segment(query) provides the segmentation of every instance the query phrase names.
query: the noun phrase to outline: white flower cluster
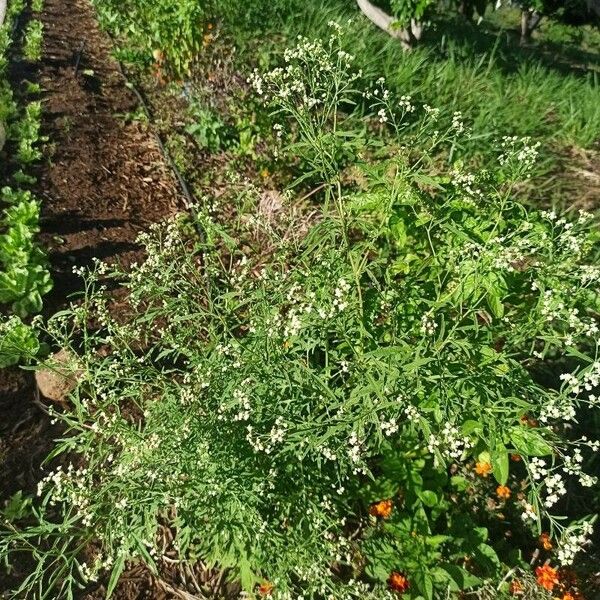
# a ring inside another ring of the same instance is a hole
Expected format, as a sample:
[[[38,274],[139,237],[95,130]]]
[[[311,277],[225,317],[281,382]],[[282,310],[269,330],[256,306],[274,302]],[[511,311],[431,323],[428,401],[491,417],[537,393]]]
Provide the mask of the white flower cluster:
[[[352,432],[348,440],[348,448],[347,452],[348,456],[353,464],[357,465],[356,472],[360,472],[361,468],[357,466],[362,461],[363,445],[357,433],[356,432]]]
[[[565,305],[561,297],[551,290],[545,290],[541,298],[541,305],[540,312],[543,317],[549,322],[561,319],[563,316],[563,312],[565,309]]]
[[[529,521],[536,521],[538,517],[534,506],[524,500],[521,502],[523,511],[521,515],[522,520],[526,522]]]
[[[276,418],[275,423],[271,429],[269,436],[272,444],[278,444],[283,442],[288,426],[284,421],[283,417],[280,416]]]
[[[575,408],[568,400],[564,399],[561,401],[557,398],[551,398],[542,408],[540,412],[539,419],[543,424],[547,424],[549,421],[553,420],[574,421],[576,413]]]
[[[421,417],[421,415],[417,408],[412,405],[408,405],[404,410],[405,415],[406,415],[408,420],[415,423],[419,421]]]
[[[248,394],[243,389],[239,388],[233,391],[232,396],[236,406],[238,407],[238,412],[233,415],[233,421],[245,421],[249,420],[251,413],[251,403]],[[225,418],[223,405],[218,408],[218,416],[219,420],[223,420]],[[242,382],[242,386],[246,386],[249,382],[247,381]]]
[[[82,516],[82,524],[87,527],[92,525],[91,518],[91,514],[88,509],[91,501],[90,494],[89,469],[81,467],[76,469],[73,464],[69,464],[66,471],[60,465],[39,482],[37,488],[37,495],[41,497],[46,487],[50,488],[49,506],[55,505],[60,502],[63,502],[74,507]]]
[[[421,317],[421,323],[420,330],[422,334],[429,336],[433,336],[438,328],[438,324],[436,322],[433,318],[431,314],[427,313]]]
[[[530,171],[535,164],[539,154],[540,141],[532,144],[530,137],[506,136],[502,138],[501,146],[502,152],[499,158],[499,163],[503,166],[507,164],[512,163],[516,165],[522,173]]]
[[[399,431],[399,426],[395,418],[391,418],[380,423],[381,430],[384,435],[388,437]]]
[[[554,473],[548,474],[544,481],[546,488],[546,497],[544,501],[544,505],[549,508],[556,504],[560,498],[566,494],[566,488],[561,474],[555,471]]]
[[[583,457],[582,450],[578,447],[575,447],[572,455],[565,455],[563,458],[563,471],[567,474],[577,476],[579,482],[582,487],[591,487],[597,484],[598,478],[582,471]],[[585,445],[591,448],[593,452],[597,452],[600,447],[600,442],[596,441],[588,441],[586,436],[584,436],[581,441]]]
[[[337,460],[337,455],[331,448],[327,446],[322,446],[321,451],[322,455],[328,460],[334,462]]]
[[[470,173],[464,173],[455,168],[451,173],[453,185],[467,196],[462,199],[474,205],[474,200],[482,200],[484,196],[482,191],[477,186],[477,177]]]
[[[572,563],[577,553],[581,551],[590,542],[590,538],[593,532],[593,525],[589,522],[585,521],[577,526],[569,527],[563,532],[557,554],[559,563],[563,566],[568,566]]]
[[[566,391],[574,395],[579,395],[583,390],[590,392],[599,386],[600,382],[600,360],[596,360],[586,369],[577,375],[570,373],[565,373],[560,375],[560,379],[565,383]],[[595,396],[590,394],[589,399],[593,404],[597,400]]]
[[[403,95],[400,99],[398,104],[402,111],[408,113],[413,113],[416,109],[415,105],[412,102],[412,97],[409,95]]]
[[[254,427],[249,423],[246,427],[246,439],[255,453],[262,452],[266,454],[271,454],[277,445],[282,443],[288,430],[288,425],[283,417],[279,416],[276,419],[274,424],[267,435],[260,435],[255,433]]]
[[[427,104],[423,104],[423,108],[425,112],[429,117],[432,121],[437,121],[439,117],[440,112],[440,108],[434,108]]]
[[[439,434],[431,434],[428,441],[428,451],[433,454],[438,450],[447,460],[461,460],[467,450],[473,447],[472,441],[461,433],[458,428],[450,423],[446,423]]]
[[[258,95],[264,98],[266,103],[277,101],[296,111],[309,111],[316,107],[323,107],[328,97],[328,82],[333,78],[340,83],[339,88],[346,88],[362,74],[351,71],[355,57],[339,47],[339,38],[341,29],[336,28],[327,44],[318,39],[313,41],[299,36],[297,45],[293,48],[285,50],[284,55],[285,66],[276,68],[262,76],[256,69],[247,80]]]
[[[348,306],[347,297],[349,292],[351,288],[350,284],[342,278],[340,278],[334,292],[333,307],[335,307],[338,312],[342,312]]]
[[[544,506],[549,509],[556,504],[560,498],[566,494],[566,488],[563,476],[559,471],[560,467],[556,467],[552,469],[547,465],[546,461],[538,457],[533,457],[529,465],[530,473],[534,481],[539,481],[544,488],[545,492]],[[565,464],[562,465],[562,470],[567,474],[582,471],[579,462],[581,459],[581,455],[576,453],[573,457],[565,457]]]
[[[465,127],[462,113],[459,111],[455,111],[453,114],[451,128],[458,134],[465,132]]]
[[[82,562],[79,566],[80,573],[84,580],[88,582],[97,582],[100,573],[111,568],[114,563],[114,560],[112,556],[105,556],[100,552],[95,558],[93,563],[89,566],[86,562]]]

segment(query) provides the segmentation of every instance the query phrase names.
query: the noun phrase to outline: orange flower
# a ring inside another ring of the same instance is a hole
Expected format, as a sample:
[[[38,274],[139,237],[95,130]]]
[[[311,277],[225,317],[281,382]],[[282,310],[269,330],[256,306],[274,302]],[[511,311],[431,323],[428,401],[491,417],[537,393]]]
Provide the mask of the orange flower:
[[[497,487],[496,492],[497,496],[501,499],[505,500],[509,499],[511,495],[511,491],[507,486],[501,485]]]
[[[538,426],[538,421],[535,419],[527,415],[523,415],[520,419],[521,423],[530,427],[534,428]]]
[[[475,468],[475,472],[479,475],[485,477],[491,473],[492,471],[492,467],[490,463],[488,462],[477,462]]]
[[[562,597],[561,600],[576,600],[576,597],[572,594],[569,592],[565,592]]]
[[[369,509],[369,514],[373,516],[385,519],[389,518],[393,508],[393,503],[391,499],[385,499],[371,505]]]
[[[553,547],[550,537],[548,533],[542,533],[539,537],[539,542],[541,546],[542,546],[544,550],[551,550]]]
[[[535,571],[537,582],[540,586],[549,591],[552,591],[555,585],[559,583],[557,569],[553,568],[548,565],[544,565],[542,566],[538,566]]]
[[[509,587],[509,591],[512,595],[516,596],[518,595],[522,595],[524,591],[524,589],[521,583],[518,579],[513,579]]]
[[[258,593],[262,596],[269,596],[271,595],[274,588],[274,584],[268,581],[264,581],[259,585],[258,589]]]
[[[405,592],[410,588],[409,582],[406,576],[402,573],[396,571],[392,571],[387,581],[389,587],[394,591],[401,593]]]

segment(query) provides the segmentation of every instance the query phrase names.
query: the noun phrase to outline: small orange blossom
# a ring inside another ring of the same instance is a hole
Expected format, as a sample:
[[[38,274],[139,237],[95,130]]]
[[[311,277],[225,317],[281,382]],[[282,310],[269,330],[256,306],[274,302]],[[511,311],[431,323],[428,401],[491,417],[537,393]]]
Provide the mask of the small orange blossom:
[[[488,462],[477,462],[475,468],[475,472],[479,475],[485,477],[491,473],[492,471],[492,467],[490,463]]]
[[[393,503],[391,499],[385,499],[371,505],[369,509],[369,514],[373,516],[385,519],[389,518],[393,508]]]
[[[542,533],[539,537],[539,542],[543,549],[546,550],[550,550],[554,547],[551,541],[550,536],[548,533]]]
[[[408,590],[410,586],[407,577],[402,573],[396,571],[392,571],[387,581],[388,585],[392,590],[397,592],[402,593]]]
[[[258,589],[258,593],[262,596],[270,596],[274,588],[274,584],[268,581],[264,581],[259,585]]]
[[[496,493],[499,498],[505,500],[509,499],[511,495],[511,491],[508,487],[503,485],[499,485],[496,490]]]
[[[553,568],[549,565],[545,565],[541,566],[538,566],[535,571],[537,583],[542,587],[548,591],[552,591],[555,585],[559,583],[557,569]]]

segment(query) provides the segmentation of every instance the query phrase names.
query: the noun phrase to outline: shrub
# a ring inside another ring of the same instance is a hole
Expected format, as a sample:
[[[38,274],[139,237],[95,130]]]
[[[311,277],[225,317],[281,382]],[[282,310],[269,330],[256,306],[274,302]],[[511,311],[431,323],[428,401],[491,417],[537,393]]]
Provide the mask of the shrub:
[[[568,433],[579,411],[598,404],[591,390],[599,383],[596,236],[587,213],[571,218],[528,210],[514,199],[514,187],[535,158],[536,150],[526,140],[504,139],[496,172],[465,173],[458,164],[447,176],[428,173],[425,157],[413,162],[403,123],[419,117],[418,135],[428,138],[433,150],[469,133],[459,114],[447,130],[436,131],[436,109],[416,107],[409,97],[393,98],[381,81],[362,95],[355,90],[361,80],[335,36],[327,43],[303,41],[286,55],[286,64],[266,76],[253,75],[253,84],[279,115],[283,140],[294,126],[298,135],[290,150],[323,185],[323,208],[307,234],[285,235],[257,214],[243,215],[227,232],[199,209],[193,217],[180,217],[142,237],[148,259],[128,273],[102,266],[87,275],[84,301],[50,320],[47,328],[57,345],[68,350],[81,377],[67,412],[55,415],[67,428],[52,455],[64,461],[41,482],[33,521],[9,524],[0,540],[0,550],[10,558],[33,545],[38,568],[20,590],[49,598],[52,584],[67,590],[110,569],[109,595],[128,560],[139,560],[156,569],[167,554],[183,563],[222,567],[247,590],[275,597],[390,597],[391,590],[428,598],[472,587],[504,574],[505,565],[528,567],[517,555],[504,555],[488,534],[484,512],[490,478],[503,507],[535,535],[547,530],[566,565],[585,544],[591,529],[589,520],[566,522],[553,513],[569,485],[594,485],[581,463],[599,443]],[[570,354],[582,361],[575,371],[564,370],[559,389],[541,385],[531,373],[536,364]],[[116,279],[129,290],[127,315],[113,316],[103,281]],[[397,147],[382,150],[375,132],[386,127],[399,138]],[[272,254],[259,260],[247,250],[259,233]],[[340,155],[353,158],[361,184],[350,185]],[[365,139],[351,127],[364,107],[370,133]]]
[[[281,11],[293,4],[292,0],[264,0],[248,3],[235,0],[220,1],[176,0],[105,0],[95,2],[103,24],[116,35],[126,37],[128,49],[122,56],[129,60],[150,64],[154,62],[160,68],[166,68],[178,76],[187,75],[194,61],[202,51],[210,37],[215,22],[223,21],[234,24],[237,30],[259,30],[279,15]]]

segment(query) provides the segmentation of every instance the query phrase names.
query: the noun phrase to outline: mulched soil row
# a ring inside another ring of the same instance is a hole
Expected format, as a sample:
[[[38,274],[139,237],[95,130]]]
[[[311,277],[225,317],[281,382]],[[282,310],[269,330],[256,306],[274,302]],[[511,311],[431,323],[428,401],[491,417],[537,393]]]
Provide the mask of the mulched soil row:
[[[25,79],[41,84],[43,107],[42,134],[48,137],[43,159],[37,169],[38,183],[34,191],[42,203],[42,243],[47,250],[54,280],[54,290],[46,297],[44,313],[49,315],[64,306],[71,295],[81,289],[81,282],[72,269],[91,265],[93,258],[120,262],[126,266],[144,256],[135,241],[138,234],[182,208],[185,200],[149,126],[131,119],[131,114],[139,108],[136,96],[128,87],[111,52],[111,39],[99,29],[94,11],[88,0],[46,0],[41,19],[44,25],[44,56],[36,68],[16,61],[12,71],[15,88],[22,88]],[[57,435],[35,397],[35,385],[31,373],[16,369],[0,370],[0,501],[19,489],[33,490],[42,473],[40,463],[50,446],[52,437]],[[170,597],[155,588],[148,573],[142,570],[126,574],[115,597],[121,599]],[[85,598],[101,598],[103,590],[99,589]]]

